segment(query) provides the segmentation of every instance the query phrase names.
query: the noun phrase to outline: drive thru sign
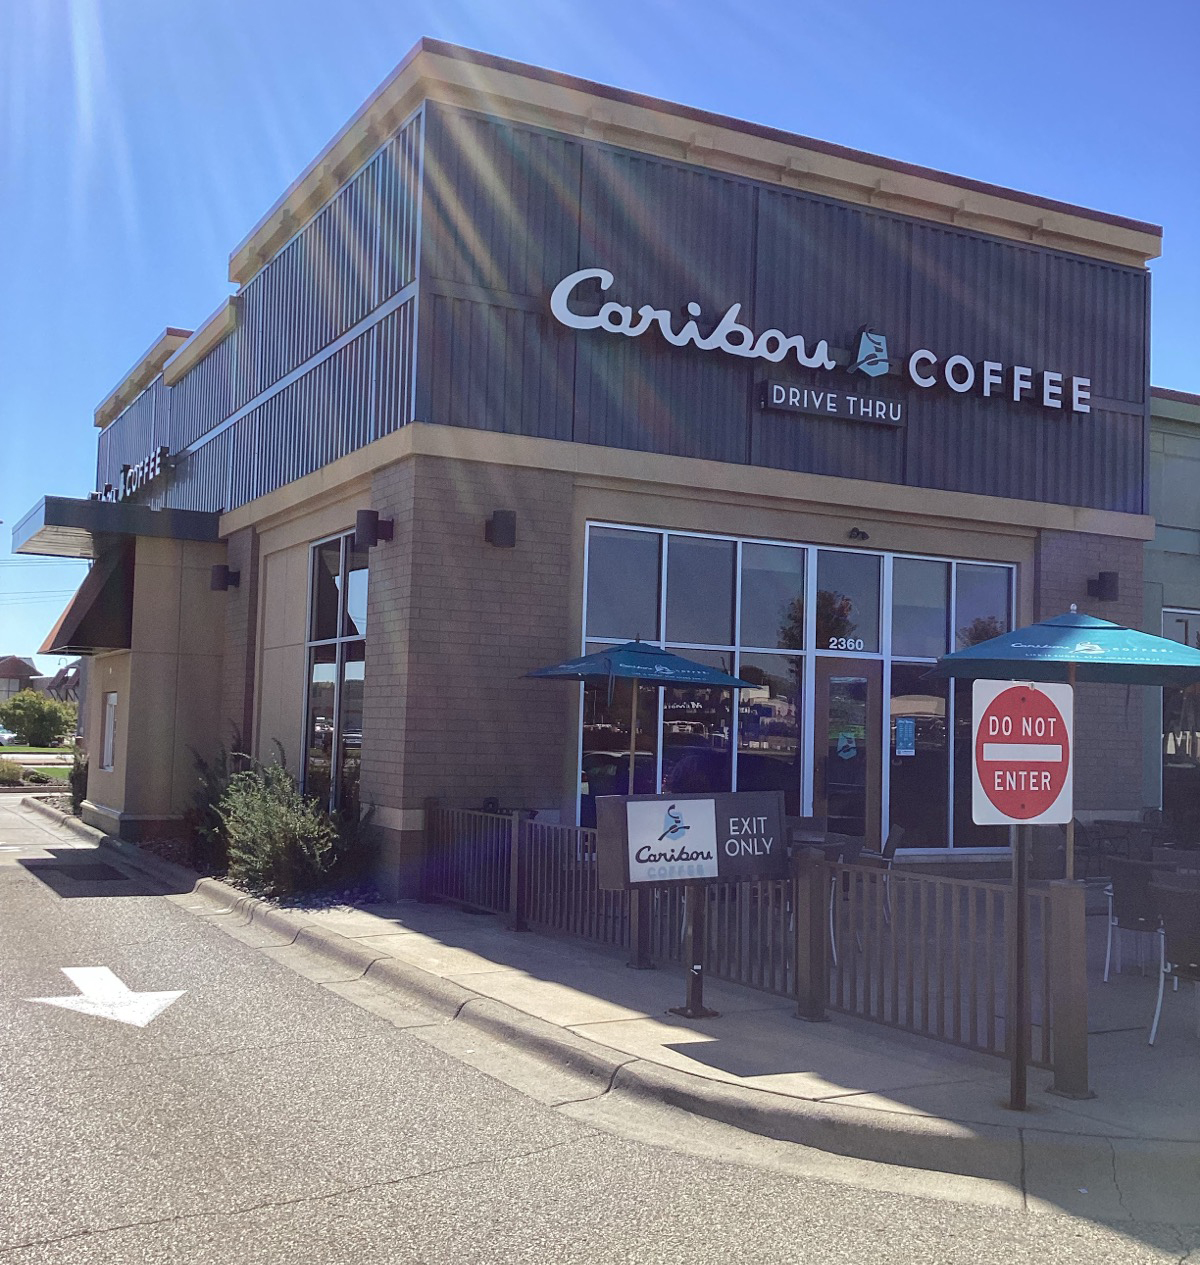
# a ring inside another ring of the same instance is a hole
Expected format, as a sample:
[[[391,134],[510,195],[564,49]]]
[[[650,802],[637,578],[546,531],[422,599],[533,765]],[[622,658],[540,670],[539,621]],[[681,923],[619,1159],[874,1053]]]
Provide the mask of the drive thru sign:
[[[975,824],[1056,824],[1069,822],[1073,816],[1072,772],[1073,724],[1072,689],[1069,685],[1044,683],[1033,684],[975,680],[973,687],[973,783],[972,818]]]

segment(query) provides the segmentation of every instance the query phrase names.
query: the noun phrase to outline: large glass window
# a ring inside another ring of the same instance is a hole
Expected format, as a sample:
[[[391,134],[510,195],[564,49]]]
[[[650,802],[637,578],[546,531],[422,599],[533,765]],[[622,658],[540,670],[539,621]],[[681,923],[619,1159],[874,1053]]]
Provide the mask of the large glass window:
[[[629,640],[657,641],[659,636],[659,594],[661,537],[658,533],[592,528],[589,534],[587,596],[587,636]]]
[[[366,552],[353,549],[353,533],[316,544],[312,550],[306,720],[303,778],[306,793],[349,818],[358,817],[365,672],[365,643],[368,569]]]
[[[1167,686],[1162,690],[1162,805],[1164,822],[1180,842],[1200,842],[1200,684],[1187,687]],[[1200,650],[1200,610],[1163,610],[1163,636]]]
[[[892,665],[890,707],[890,820],[904,829],[905,847],[941,847],[947,843],[949,826],[947,807],[948,771],[948,681],[927,678],[928,664],[896,664]]]
[[[892,654],[904,657],[935,658],[947,653],[947,634],[950,588],[950,566],[946,562],[896,557],[893,564],[893,579]]]
[[[1005,567],[959,563],[956,570],[955,649],[962,649],[987,640],[1009,630],[1011,613],[1011,570]]]
[[[740,790],[783,790],[785,798],[785,810],[788,815],[803,816],[803,751],[801,743],[803,709],[804,659],[798,656],[742,653],[738,675],[755,687],[739,691],[738,710],[737,785]]]
[[[804,646],[804,598],[805,552],[800,548],[747,542],[742,546],[740,643],[744,646],[801,650]]]
[[[733,640],[734,573],[736,545],[734,541],[677,535],[669,538],[667,562],[666,638],[668,642],[728,646]]]
[[[846,833],[870,829],[876,847],[891,824],[904,826],[906,847],[1007,844],[1006,830],[977,828],[970,822],[970,690],[925,678],[931,664],[948,650],[1010,630],[1012,566],[603,524],[589,526],[585,653],[638,636],[751,682],[743,691],[643,686],[639,689],[634,788],[639,793],[663,791],[780,790],[790,816],[812,815],[819,799]],[[631,692],[619,682],[610,699],[607,687],[584,689],[580,820],[594,824],[596,795],[625,793],[628,785]]]
[[[880,559],[879,555],[821,550],[818,556],[816,630],[816,649],[875,653],[879,652],[880,610]]]

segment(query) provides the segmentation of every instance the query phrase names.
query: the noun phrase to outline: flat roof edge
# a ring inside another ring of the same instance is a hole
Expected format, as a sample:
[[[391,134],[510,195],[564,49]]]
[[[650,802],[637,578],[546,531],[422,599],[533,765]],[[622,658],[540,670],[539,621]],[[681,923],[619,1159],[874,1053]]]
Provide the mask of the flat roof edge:
[[[167,327],[155,340],[134,366],[100,404],[94,412],[94,423],[96,427],[105,427],[113,420],[149,385],[162,369],[165,363],[191,335],[193,331],[175,327]]]
[[[220,516],[217,512],[171,509],[156,510],[144,505],[86,499],[45,496],[14,525],[12,532],[12,552],[18,554],[81,558],[95,557],[97,537],[140,536],[203,542],[218,542]]]
[[[390,132],[429,90],[438,86],[537,105],[533,93],[516,91],[520,83],[545,85],[560,92],[721,130],[800,152],[849,171],[874,172],[908,182],[918,195],[890,190],[877,180],[880,205],[886,207],[887,196],[941,205],[971,228],[971,221],[1004,223],[1004,208],[1027,208],[1026,217],[1014,217],[1013,226],[1025,233],[1043,232],[1051,246],[1061,239],[1063,248],[1087,255],[1090,242],[1099,258],[1146,262],[1160,253],[1162,228],[1158,225],[964,177],[696,108],[426,37],[418,41],[389,76],[294,181],[230,254],[229,280],[244,285]],[[982,211],[952,198],[950,194],[970,193],[987,200]],[[1069,219],[1067,224],[1028,219],[1029,210]],[[692,161],[705,164],[705,146],[698,141]],[[450,69],[455,63],[474,68],[476,73],[465,76]],[[653,128],[625,130],[661,138]],[[816,173],[817,183],[837,179],[825,173]],[[580,114],[582,101],[563,112]],[[766,164],[783,172],[787,162]],[[848,194],[829,195],[853,201]],[[637,149],[636,139],[624,142]]]

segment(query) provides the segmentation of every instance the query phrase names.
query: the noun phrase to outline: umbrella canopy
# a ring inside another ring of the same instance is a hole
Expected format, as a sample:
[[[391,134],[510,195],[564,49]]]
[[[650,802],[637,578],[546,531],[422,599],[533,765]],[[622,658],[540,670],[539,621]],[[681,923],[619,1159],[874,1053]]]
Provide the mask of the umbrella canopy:
[[[736,688],[754,688],[751,683],[640,641],[635,641],[619,646],[609,647],[585,656],[529,672],[526,676],[536,678],[554,678],[590,682],[634,679],[655,684],[705,686]]]
[[[637,722],[638,681],[656,685],[677,685],[707,687],[754,688],[751,683],[640,641],[635,641],[526,673],[529,678],[561,679],[594,683],[608,682],[610,702],[615,679],[628,679],[636,682],[631,692],[630,743],[628,774],[628,794],[634,794]]]
[[[1152,685],[1187,685],[1200,680],[1200,652],[1175,641],[1145,633],[1074,611],[988,640],[941,658],[928,675],[1005,680],[1093,682]]]

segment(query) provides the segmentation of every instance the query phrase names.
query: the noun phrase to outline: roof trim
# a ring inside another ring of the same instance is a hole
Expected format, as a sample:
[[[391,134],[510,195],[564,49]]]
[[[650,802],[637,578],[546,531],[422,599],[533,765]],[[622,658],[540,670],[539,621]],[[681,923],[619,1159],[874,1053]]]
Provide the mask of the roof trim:
[[[94,411],[94,424],[98,427],[105,427],[121,413],[154,379],[162,369],[164,364],[191,335],[193,331],[168,326],[156,339],[134,366]]]
[[[1151,397],[1175,402],[1200,406],[1200,394],[1191,393],[1177,390],[1151,386]]]
[[[1162,230],[1159,226],[880,156],[641,94],[424,37],[260,220],[230,255],[229,280],[244,285],[294,234],[423,99],[486,110],[505,117],[819,193],[1139,267],[1160,253]]]
[[[233,332],[237,325],[237,307],[230,296],[196,328],[195,332],[165,361],[162,369],[164,384],[171,387],[183,377],[228,336]]]

